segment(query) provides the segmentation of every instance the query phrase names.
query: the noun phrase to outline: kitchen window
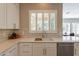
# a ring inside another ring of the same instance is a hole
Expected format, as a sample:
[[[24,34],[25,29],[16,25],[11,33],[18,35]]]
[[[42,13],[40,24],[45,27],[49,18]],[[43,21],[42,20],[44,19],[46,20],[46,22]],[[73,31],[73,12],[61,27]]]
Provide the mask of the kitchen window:
[[[67,41],[68,40],[75,40],[73,41],[79,40],[79,23],[71,22],[67,22],[69,23],[63,23],[63,33],[64,37],[63,35],[63,40]]]
[[[63,35],[70,35],[70,33],[74,33],[75,36],[79,36],[79,23],[69,22],[71,23],[63,23]]]
[[[55,10],[30,10],[29,13],[29,21],[30,19],[29,24],[29,32],[34,33],[41,33],[45,32],[48,33],[52,33],[56,32],[56,26],[57,28],[56,23],[57,18],[56,20],[57,16],[57,11]]]

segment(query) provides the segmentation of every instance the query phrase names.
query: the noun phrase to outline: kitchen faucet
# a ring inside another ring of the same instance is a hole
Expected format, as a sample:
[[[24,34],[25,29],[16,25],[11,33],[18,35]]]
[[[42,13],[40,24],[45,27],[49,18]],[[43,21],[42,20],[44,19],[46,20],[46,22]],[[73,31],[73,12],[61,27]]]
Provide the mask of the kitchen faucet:
[[[44,31],[42,34],[42,38],[47,38],[47,33]]]

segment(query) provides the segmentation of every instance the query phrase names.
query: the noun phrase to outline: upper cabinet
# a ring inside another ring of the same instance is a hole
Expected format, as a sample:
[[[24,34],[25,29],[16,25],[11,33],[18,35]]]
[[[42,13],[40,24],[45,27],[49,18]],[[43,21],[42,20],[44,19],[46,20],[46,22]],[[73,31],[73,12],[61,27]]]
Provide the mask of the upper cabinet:
[[[4,4],[0,4],[0,29],[19,29],[19,4],[11,3],[7,3],[9,4],[5,3],[7,4],[2,3]]]
[[[6,4],[4,4],[0,3],[0,29],[6,29]]]
[[[19,29],[19,4],[16,4],[12,3],[14,4],[7,4],[7,29]]]

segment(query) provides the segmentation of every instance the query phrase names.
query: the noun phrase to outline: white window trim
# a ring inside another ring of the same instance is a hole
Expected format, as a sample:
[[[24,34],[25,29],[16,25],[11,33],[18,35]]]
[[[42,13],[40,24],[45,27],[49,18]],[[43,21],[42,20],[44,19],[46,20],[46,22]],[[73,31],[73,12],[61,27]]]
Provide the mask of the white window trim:
[[[44,12],[48,12],[49,14],[50,12],[54,12],[55,13],[55,30],[54,31],[46,31],[46,33],[57,33],[57,10],[29,10],[29,33],[45,33],[43,31],[32,31],[30,30],[31,24],[30,24],[31,19],[30,19],[30,15],[32,12],[34,12],[36,13],[39,12],[39,13],[42,13],[42,12],[44,13]],[[50,27],[50,24],[49,24],[49,27]],[[50,23],[50,20],[49,23]],[[37,27],[37,26],[36,27]],[[50,29],[50,28],[49,28]]]

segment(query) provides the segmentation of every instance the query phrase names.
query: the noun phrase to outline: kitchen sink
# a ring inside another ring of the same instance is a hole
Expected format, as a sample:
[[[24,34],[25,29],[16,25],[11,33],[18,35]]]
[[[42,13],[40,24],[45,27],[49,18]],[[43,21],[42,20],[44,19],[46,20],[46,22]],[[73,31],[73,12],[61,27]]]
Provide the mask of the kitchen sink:
[[[42,38],[35,38],[35,41],[42,41]]]
[[[51,38],[35,38],[35,41],[53,41],[53,39]]]

